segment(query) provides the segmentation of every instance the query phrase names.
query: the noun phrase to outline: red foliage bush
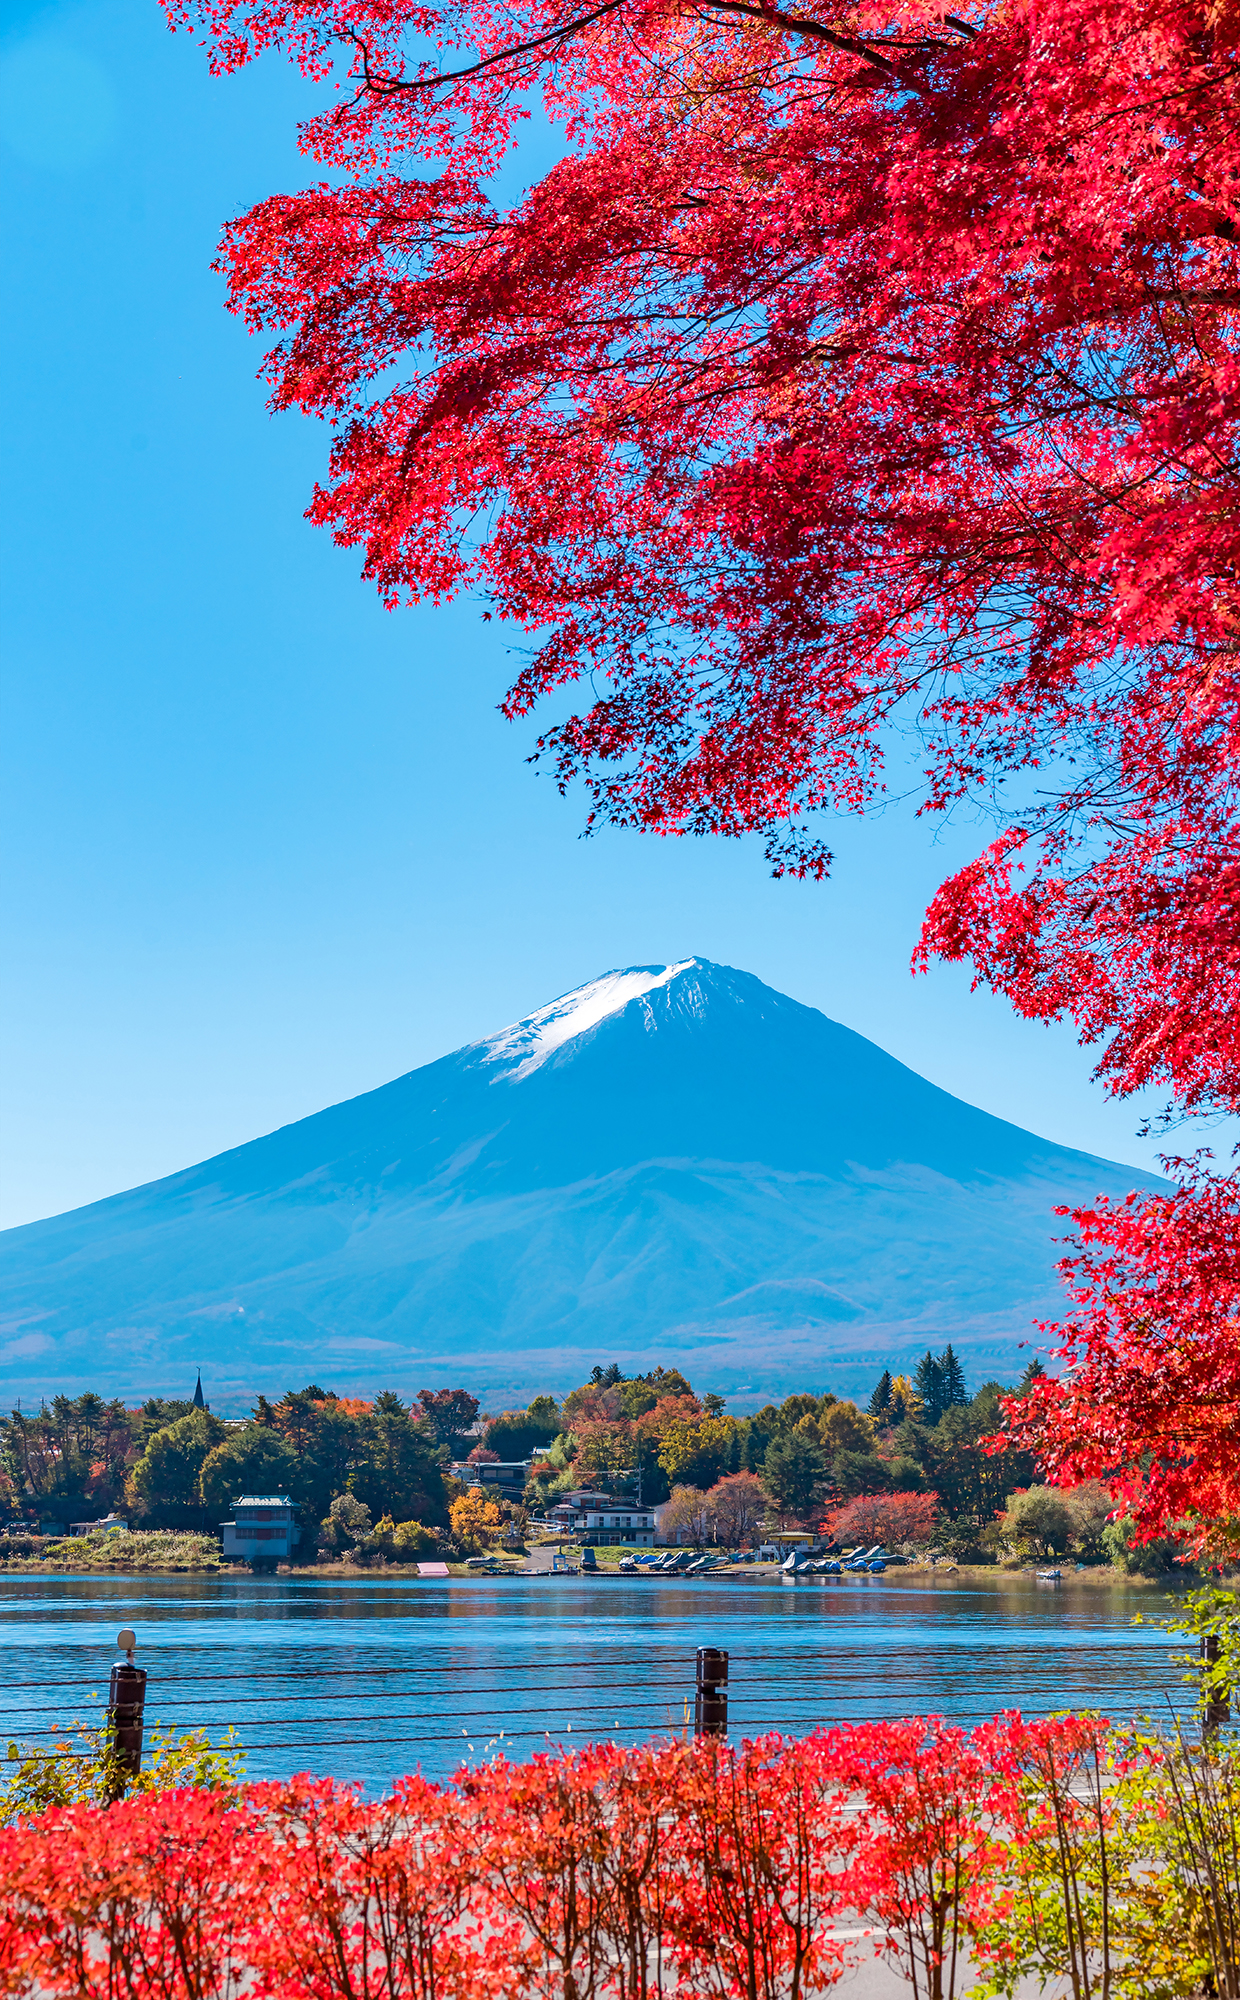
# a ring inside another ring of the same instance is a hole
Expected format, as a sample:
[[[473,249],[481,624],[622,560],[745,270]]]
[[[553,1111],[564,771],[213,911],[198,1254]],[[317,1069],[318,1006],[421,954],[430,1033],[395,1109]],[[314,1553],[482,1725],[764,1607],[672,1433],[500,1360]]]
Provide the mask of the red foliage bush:
[[[1030,1838],[1037,1814],[1078,1810],[1058,1794],[1097,1762],[1107,1725],[1069,1717],[1033,1725],[1012,1714],[969,1733],[933,1718],[863,1724],[788,1743],[775,1735],[740,1747],[659,1740],[628,1751],[610,1743],[462,1772],[455,1790],[408,1777],[378,1803],[328,1778],[253,1785],[231,1794],[152,1793],[112,1807],[63,1809],[0,1831],[0,1993],[46,2000],[229,2000],[241,1990],[264,2000],[646,2000],[672,1983],[704,2000],[798,2000],[839,1978],[860,1918],[926,1994],[950,1994],[963,1940],[992,1912],[996,1823]]]
[[[832,1535],[842,1544],[880,1542],[889,1548],[898,1548],[901,1543],[925,1541],[932,1533],[937,1511],[937,1495],[923,1493],[897,1493],[858,1496],[828,1516],[828,1526]]]

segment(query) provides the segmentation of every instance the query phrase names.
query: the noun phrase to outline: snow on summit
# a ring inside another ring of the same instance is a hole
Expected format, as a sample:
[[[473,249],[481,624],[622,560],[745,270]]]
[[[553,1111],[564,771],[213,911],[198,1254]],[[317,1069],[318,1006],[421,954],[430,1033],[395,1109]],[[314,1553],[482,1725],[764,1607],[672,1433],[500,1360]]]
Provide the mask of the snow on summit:
[[[692,958],[668,966],[617,969],[585,984],[541,1008],[481,1043],[486,1063],[510,1063],[514,1066],[492,1080],[518,1083],[533,1073],[567,1042],[593,1028],[631,1002],[663,986],[698,963]]]
[[[176,1392],[200,1361],[238,1410],[266,1386],[316,1378],[350,1395],[464,1384],[494,1407],[518,1408],[541,1389],[567,1389],[604,1357],[631,1373],[678,1357],[700,1388],[780,1395],[805,1382],[868,1394],[883,1367],[908,1371],[927,1347],[952,1343],[978,1381],[1018,1373],[1031,1324],[1057,1310],[1053,1211],[1130,1187],[1131,1171],[1060,1148],[948,1095],[851,1030],[741,970],[700,958],[607,971],[492,1036],[162,1180],[0,1235],[0,1293],[14,1340],[0,1344],[0,1387],[9,1399],[93,1388],[133,1400]]]

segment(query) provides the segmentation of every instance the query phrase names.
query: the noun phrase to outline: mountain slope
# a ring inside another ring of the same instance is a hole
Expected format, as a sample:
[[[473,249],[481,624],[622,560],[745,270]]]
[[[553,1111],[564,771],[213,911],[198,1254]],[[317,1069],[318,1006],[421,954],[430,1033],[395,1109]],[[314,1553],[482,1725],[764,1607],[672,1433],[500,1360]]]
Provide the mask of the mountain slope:
[[[491,1038],[168,1179],[0,1236],[1,1369],[11,1395],[88,1384],[127,1394],[178,1391],[200,1362],[218,1408],[316,1377],[343,1389],[469,1381],[493,1406],[547,1386],[569,1387],[597,1360],[636,1365],[677,1355],[698,1386],[766,1392],[796,1386],[868,1387],[877,1369],[951,1338],[976,1374],[1012,1373],[1032,1318],[1055,1305],[1053,1206],[1128,1186],[1133,1172],[1054,1146],[945,1094],[857,1035],[739,971],[689,960],[607,974]]]

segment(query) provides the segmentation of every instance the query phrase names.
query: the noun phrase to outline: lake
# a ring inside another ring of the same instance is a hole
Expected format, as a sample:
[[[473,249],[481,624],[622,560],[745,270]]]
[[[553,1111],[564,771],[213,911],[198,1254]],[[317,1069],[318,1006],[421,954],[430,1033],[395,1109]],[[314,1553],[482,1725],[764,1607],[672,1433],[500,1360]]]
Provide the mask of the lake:
[[[706,1643],[731,1653],[730,1733],[733,1739],[773,1728],[795,1735],[840,1721],[926,1712],[972,1722],[1007,1707],[1038,1715],[1062,1708],[1097,1708],[1118,1721],[1143,1712],[1168,1720],[1167,1696],[1183,1709],[1190,1694],[1169,1662],[1167,1636],[1130,1620],[1164,1615],[1171,1599],[1121,1583],[1042,1585],[1027,1577],[996,1577],[982,1585],[945,1577],[926,1587],[866,1576],[799,1585],[558,1578],[415,1579],[228,1575],[82,1578],[0,1575],[0,1623],[10,1664],[4,1737],[44,1741],[63,1722],[100,1720],[117,1629],[128,1624],[138,1632],[137,1663],[148,1669],[147,1722],[239,1730],[252,1778],[310,1769],[358,1780],[374,1791],[416,1766],[436,1780],[502,1746],[519,1758],[552,1743],[596,1736],[630,1742],[684,1723],[693,1692],[695,1648]]]

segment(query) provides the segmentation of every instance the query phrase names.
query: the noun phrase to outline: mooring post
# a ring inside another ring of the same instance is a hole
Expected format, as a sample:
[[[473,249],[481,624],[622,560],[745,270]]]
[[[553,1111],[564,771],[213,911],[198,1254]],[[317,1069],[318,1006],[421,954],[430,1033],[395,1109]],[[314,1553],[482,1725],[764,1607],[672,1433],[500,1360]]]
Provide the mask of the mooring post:
[[[697,1684],[695,1706],[695,1737],[726,1737],[728,1726],[727,1714],[729,1654],[725,1651],[710,1647],[699,1647],[696,1656]]]
[[[146,1671],[132,1664],[136,1638],[133,1630],[125,1629],[118,1634],[117,1647],[126,1654],[126,1661],[112,1666],[104,1738],[113,1763],[111,1794],[114,1798],[122,1797],[127,1780],[140,1774],[142,1757]]]
[[[1219,1664],[1221,1648],[1219,1634],[1202,1634],[1200,1646],[1203,1669],[1202,1729],[1204,1736],[1211,1736],[1228,1722],[1230,1715],[1230,1688],[1225,1684],[1215,1686],[1205,1680]]]

